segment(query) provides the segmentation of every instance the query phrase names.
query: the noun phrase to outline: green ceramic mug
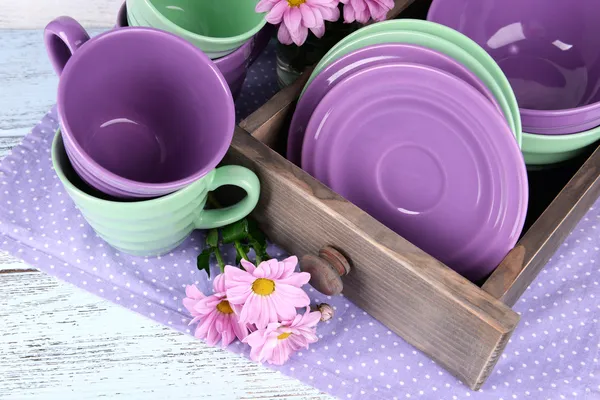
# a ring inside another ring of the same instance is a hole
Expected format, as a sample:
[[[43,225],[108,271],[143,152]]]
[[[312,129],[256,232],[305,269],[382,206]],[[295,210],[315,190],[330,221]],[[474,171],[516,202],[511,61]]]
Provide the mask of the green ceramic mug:
[[[249,214],[257,204],[260,192],[260,183],[256,175],[248,169],[240,166],[225,166],[214,169],[206,175],[183,189],[165,196],[154,199],[130,202],[116,201],[86,185],[74,171],[64,148],[60,130],[55,136],[52,146],[52,162],[57,175],[83,216],[100,237],[117,250],[137,256],[155,256],[167,253],[182,243],[194,229],[208,229],[223,226],[241,219]],[[242,188],[247,194],[240,202],[227,208],[204,210],[208,192],[225,185],[233,185]]]
[[[147,26],[167,31],[182,37],[196,46],[213,59],[225,56],[240,47],[262,29],[266,23],[265,14],[255,13],[255,7],[259,0],[127,0],[128,20],[130,26]]]

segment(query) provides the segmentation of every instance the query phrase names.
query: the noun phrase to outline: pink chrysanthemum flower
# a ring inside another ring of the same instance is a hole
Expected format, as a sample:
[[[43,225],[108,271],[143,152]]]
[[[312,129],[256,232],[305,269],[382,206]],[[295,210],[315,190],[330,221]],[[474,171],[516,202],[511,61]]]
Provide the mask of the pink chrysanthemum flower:
[[[252,360],[259,362],[265,361],[271,364],[280,365],[284,364],[290,357],[293,353],[302,348],[308,348],[310,343],[315,343],[318,339],[316,333],[316,326],[321,317],[321,312],[311,312],[308,307],[306,311],[303,315],[297,314],[292,321],[280,323],[278,322],[270,323],[266,328],[257,330],[246,337],[243,341],[251,346],[251,351],[250,356]]]
[[[275,259],[262,262],[256,267],[251,263],[245,260],[240,261],[245,270],[231,266],[226,266],[224,271],[227,297],[231,304],[243,306],[239,315],[241,323],[254,324],[260,329],[266,327],[269,323],[293,319],[296,314],[296,308],[309,305],[310,300],[305,292],[300,288],[310,280],[310,274],[303,272],[299,273],[293,272],[298,262],[297,257],[293,256],[280,262]]]
[[[224,274],[219,274],[214,280],[213,285],[215,293],[209,296],[203,294],[193,285],[186,287],[186,298],[183,299],[183,304],[193,317],[191,324],[199,322],[194,335],[196,338],[205,339],[210,346],[216,345],[220,339],[222,347],[228,346],[236,337],[240,340],[244,339],[248,334],[248,328],[246,324],[240,323],[236,314],[236,306],[230,304],[226,297],[224,280],[225,280]]]
[[[267,12],[266,21],[274,25],[280,24],[278,32],[278,40],[284,44],[290,44],[294,43],[299,46],[303,44],[307,38],[309,28],[318,38],[322,37],[325,31],[325,21],[336,21],[340,18],[340,13],[338,8],[339,0],[260,0],[256,7],[256,12]]]
[[[344,22],[351,23],[355,21],[363,24],[368,22],[371,18],[375,21],[381,21],[385,20],[387,14],[394,6],[394,0],[339,0],[344,4],[343,11]]]

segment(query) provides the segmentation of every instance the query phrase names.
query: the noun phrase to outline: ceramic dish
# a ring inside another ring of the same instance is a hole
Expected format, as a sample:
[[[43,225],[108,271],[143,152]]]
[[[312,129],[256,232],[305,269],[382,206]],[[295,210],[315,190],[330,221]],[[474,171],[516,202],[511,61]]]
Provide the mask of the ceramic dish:
[[[432,66],[444,70],[471,85],[486,97],[497,109],[501,114],[501,110],[493,96],[484,84],[474,74],[461,64],[442,53],[424,47],[400,43],[389,43],[365,47],[345,55],[330,64],[319,73],[305,91],[297,105],[292,119],[288,136],[287,151],[287,158],[296,164],[300,164],[302,145],[306,126],[315,108],[326,93],[343,79],[359,70],[369,66],[383,64],[393,61],[403,61]]]
[[[213,60],[227,81],[231,90],[234,99],[238,98],[246,78],[248,69],[258,58],[268,44],[274,31],[274,25],[268,24],[252,38],[239,48],[226,56]],[[118,13],[116,27],[120,28],[129,26],[126,3],[123,4]],[[131,15],[132,21],[136,19]],[[137,22],[133,25],[140,25]]]
[[[523,144],[522,149],[525,161],[527,165],[539,165],[552,164],[571,159],[582,153],[589,146],[600,140],[600,126],[587,131],[573,134],[563,135],[543,135],[527,133],[523,132]]]
[[[478,0],[434,0],[428,14],[428,19],[450,27],[468,36],[485,49],[500,65],[513,87],[519,102],[524,131],[548,134],[563,134],[580,132],[600,125],[600,23],[600,6],[597,0],[527,0],[482,1]]]
[[[211,1],[183,0],[127,0],[129,15],[134,17],[129,21],[135,26],[146,26],[170,32],[183,38],[200,49],[213,59],[225,56],[240,47],[265,26],[266,20],[263,14],[256,13],[254,9],[258,0],[248,0],[226,1],[227,4],[211,5]],[[207,26],[211,27],[206,31]]]
[[[304,141],[302,167],[346,198],[353,202],[405,238],[472,281],[477,281],[491,272],[516,243],[524,223],[528,197],[527,177],[522,155],[504,119],[482,95],[469,85],[452,75],[431,67],[406,63],[396,63],[366,68],[346,78],[326,94],[311,118]]]
[[[439,51],[453,58],[464,65],[483,81],[494,95],[500,106],[520,146],[521,143],[521,123],[516,99],[508,81],[502,71],[491,57],[480,46],[464,35],[450,28],[432,22],[417,20],[404,19],[387,21],[367,26],[349,35],[336,44],[320,61],[311,75],[309,82],[313,80],[327,65],[344,55],[359,48],[382,43],[399,42],[419,45]]]

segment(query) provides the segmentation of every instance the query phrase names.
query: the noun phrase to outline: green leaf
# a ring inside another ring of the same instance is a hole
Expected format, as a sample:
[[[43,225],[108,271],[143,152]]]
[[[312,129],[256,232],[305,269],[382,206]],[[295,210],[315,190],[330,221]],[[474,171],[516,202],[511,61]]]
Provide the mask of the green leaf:
[[[267,238],[265,234],[260,230],[258,223],[254,220],[250,219],[248,223],[249,240],[252,242],[255,242],[263,248],[267,248]]]
[[[223,243],[232,243],[236,241],[246,240],[249,236],[248,225],[248,221],[245,217],[244,219],[229,225],[225,226],[222,230],[222,235]]]
[[[214,248],[218,247],[218,240],[219,236],[218,231],[217,229],[211,229],[208,233],[206,239],[206,243],[208,247]]]
[[[202,251],[202,252],[197,258],[197,266],[198,270],[202,271],[205,270],[207,274],[210,279],[210,257],[213,252],[214,252],[214,248],[207,248]]]

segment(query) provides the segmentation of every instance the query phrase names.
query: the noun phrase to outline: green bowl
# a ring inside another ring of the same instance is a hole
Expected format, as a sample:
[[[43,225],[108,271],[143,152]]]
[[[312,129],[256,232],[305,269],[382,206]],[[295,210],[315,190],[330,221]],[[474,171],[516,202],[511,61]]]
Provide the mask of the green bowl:
[[[231,53],[248,41],[266,25],[265,14],[255,13],[255,7],[259,0],[127,0],[128,20],[135,26],[147,26],[173,33],[189,41],[213,59],[219,58]]]
[[[574,134],[560,135],[546,135],[523,133],[523,143],[522,150],[526,165],[545,165],[552,164],[568,160],[577,156],[585,151],[587,147],[600,140],[600,126],[590,130]]]
[[[402,19],[383,22],[367,26],[356,31],[346,37],[336,44],[321,60],[316,66],[305,87],[325,68],[334,61],[351,52],[364,47],[376,44],[397,42],[418,45],[438,51],[451,57],[461,63],[479,77],[492,93],[498,102],[512,131],[520,146],[522,139],[522,129],[518,105],[513,91],[506,77],[500,68],[487,52],[476,43],[464,35],[448,27],[431,22],[419,20]]]

